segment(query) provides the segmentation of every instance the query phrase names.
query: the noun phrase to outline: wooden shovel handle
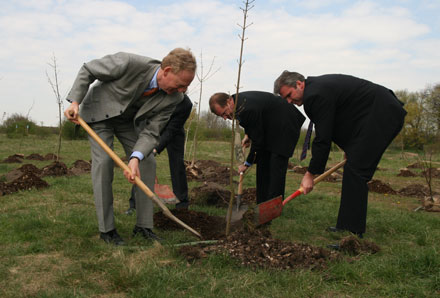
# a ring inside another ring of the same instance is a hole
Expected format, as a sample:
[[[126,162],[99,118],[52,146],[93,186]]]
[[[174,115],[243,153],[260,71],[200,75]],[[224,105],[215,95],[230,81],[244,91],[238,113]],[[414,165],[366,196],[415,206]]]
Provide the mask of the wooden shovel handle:
[[[327,177],[347,163],[345,158],[344,160],[334,166],[327,171],[322,174],[314,179],[314,183],[315,185]],[[283,206],[288,202],[294,198],[298,196],[303,193],[304,189],[301,187],[291,195],[284,200],[283,202]]]
[[[202,238],[200,234],[172,214],[170,211],[160,199],[146,186],[140,178],[136,176],[135,179],[135,184],[152,200],[161,208],[163,213],[169,218],[177,223],[195,235],[200,238]],[[120,168],[131,173],[130,169],[113,151],[108,145],[103,142],[103,141],[84,120],[78,115],[78,122],[86,131],[102,148],[113,160]]]

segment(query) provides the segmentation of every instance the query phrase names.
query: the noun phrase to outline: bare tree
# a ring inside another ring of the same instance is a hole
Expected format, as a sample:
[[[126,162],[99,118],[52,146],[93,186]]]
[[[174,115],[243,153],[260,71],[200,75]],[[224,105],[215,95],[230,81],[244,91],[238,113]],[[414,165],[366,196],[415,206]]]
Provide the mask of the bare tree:
[[[226,228],[225,234],[229,236],[230,228],[230,224],[232,215],[232,211],[235,195],[233,180],[234,167],[235,147],[236,115],[237,106],[235,103],[233,112],[232,123],[231,151],[230,162],[230,190],[231,194],[229,203],[228,208]],[[239,37],[241,41],[240,54],[238,64],[238,72],[235,98],[235,102],[238,102],[239,91],[240,87],[241,72],[243,63],[243,57],[244,41],[248,38],[245,38],[245,32],[248,27],[252,25],[252,23],[247,26],[247,22],[248,12],[254,7],[252,4],[255,0],[247,0],[244,2],[244,8],[240,7],[243,13],[243,25],[237,24],[242,30],[241,36],[239,33]]]
[[[56,98],[56,102],[58,106],[59,126],[59,133],[57,151],[56,157],[58,162],[59,159],[61,147],[61,143],[62,121],[62,113],[63,105],[60,92],[59,89],[59,83],[58,76],[59,72],[58,68],[57,61],[55,54],[53,54],[51,61],[51,62],[47,64],[52,68],[53,74],[53,78],[49,75],[47,71],[46,70],[46,75],[49,83],[53,91]]]

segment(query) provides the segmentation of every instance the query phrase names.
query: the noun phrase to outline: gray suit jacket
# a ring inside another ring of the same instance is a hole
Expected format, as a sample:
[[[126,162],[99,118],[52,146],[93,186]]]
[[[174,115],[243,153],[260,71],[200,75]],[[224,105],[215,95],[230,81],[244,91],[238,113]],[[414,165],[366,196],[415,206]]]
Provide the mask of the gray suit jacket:
[[[78,102],[80,106],[80,115],[86,122],[91,123],[109,119],[121,115],[129,105],[141,99],[142,94],[149,84],[155,72],[160,66],[160,61],[146,57],[128,53],[121,52],[85,63],[81,68],[71,90],[67,96],[67,100]],[[146,157],[159,143],[160,131],[164,128],[177,104],[183,100],[183,94],[179,92],[169,95],[162,90],[153,95],[140,107],[133,119],[135,126],[140,134],[133,151],[141,151]],[[94,86],[89,86],[98,79]]]

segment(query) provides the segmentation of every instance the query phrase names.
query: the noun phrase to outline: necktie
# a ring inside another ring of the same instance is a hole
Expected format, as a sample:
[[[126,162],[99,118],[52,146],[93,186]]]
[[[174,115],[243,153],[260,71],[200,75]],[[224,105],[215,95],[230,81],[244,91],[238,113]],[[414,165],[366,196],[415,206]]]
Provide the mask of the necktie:
[[[300,157],[300,161],[304,160],[306,158],[307,152],[307,151],[310,147],[310,140],[313,128],[313,123],[310,121],[305,138],[301,155]]]
[[[153,95],[155,93],[160,89],[158,87],[154,87],[156,88],[153,88],[144,92],[143,95],[144,97],[147,96]]]

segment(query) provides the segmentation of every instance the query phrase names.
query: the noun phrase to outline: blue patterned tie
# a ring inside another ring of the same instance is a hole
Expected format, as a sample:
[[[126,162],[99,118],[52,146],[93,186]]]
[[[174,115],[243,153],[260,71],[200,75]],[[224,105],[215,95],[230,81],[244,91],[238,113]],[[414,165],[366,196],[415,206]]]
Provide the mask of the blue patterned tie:
[[[304,160],[306,158],[307,152],[307,151],[310,147],[310,140],[313,128],[313,123],[310,121],[305,138],[301,155],[300,157],[300,161]]]

